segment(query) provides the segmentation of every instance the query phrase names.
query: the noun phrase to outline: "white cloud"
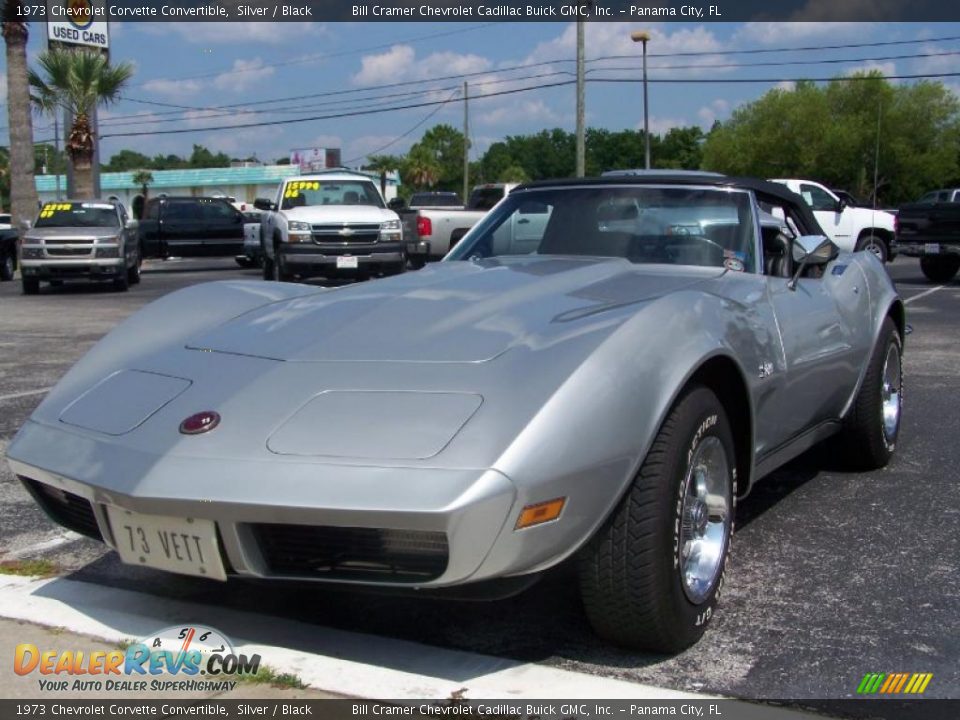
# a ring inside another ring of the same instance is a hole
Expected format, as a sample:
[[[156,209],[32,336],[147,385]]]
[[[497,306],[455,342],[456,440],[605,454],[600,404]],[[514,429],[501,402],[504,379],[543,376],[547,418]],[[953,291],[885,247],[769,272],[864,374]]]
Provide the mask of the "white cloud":
[[[844,75],[852,75],[856,73],[866,73],[878,71],[885,76],[896,74],[896,65],[893,61],[883,62],[868,61],[855,66],[849,67],[844,71]]]
[[[146,81],[142,86],[144,90],[161,95],[176,97],[182,95],[196,94],[203,89],[203,84],[200,80],[192,79],[173,80],[160,78]]]
[[[414,62],[415,51],[412,47],[404,45],[395,45],[389,50],[380,54],[364,56],[361,60],[361,70],[353,76],[353,83],[364,86],[383,84],[405,76]]]
[[[796,82],[791,80],[783,80],[776,84],[773,88],[789,92],[793,92],[796,87]]]
[[[709,129],[718,120],[722,120],[729,116],[731,108],[730,103],[726,100],[721,98],[717,98],[707,105],[701,107],[697,113],[702,128]]]
[[[450,51],[436,52],[422,58],[417,58],[415,49],[408,45],[395,45],[383,53],[362,56],[361,61],[361,69],[352,78],[354,83],[361,86],[368,86],[408,80],[430,80],[436,77],[486,71],[493,63],[487,58],[473,54],[462,54]]]
[[[671,129],[677,127],[684,127],[690,124],[684,118],[674,118],[651,115],[649,119],[649,125],[651,136],[658,135],[664,135]],[[634,129],[638,131],[642,131],[644,126],[642,119],[635,125]]]
[[[350,164],[359,164],[358,158],[364,159],[370,154],[382,154],[401,155],[406,153],[413,143],[417,141],[419,137],[409,136],[394,142],[396,135],[365,135],[348,140],[342,149],[342,158],[343,162],[355,161]]]
[[[817,45],[843,39],[861,39],[869,35],[873,28],[873,24],[865,22],[750,22],[743,25],[734,34],[732,40],[733,45],[792,46],[814,41]]]
[[[272,67],[266,66],[260,57],[249,60],[239,59],[234,60],[231,70],[218,75],[213,81],[214,87],[221,90],[231,90],[235,92],[241,92],[256,86],[267,78],[273,75],[276,70]]]

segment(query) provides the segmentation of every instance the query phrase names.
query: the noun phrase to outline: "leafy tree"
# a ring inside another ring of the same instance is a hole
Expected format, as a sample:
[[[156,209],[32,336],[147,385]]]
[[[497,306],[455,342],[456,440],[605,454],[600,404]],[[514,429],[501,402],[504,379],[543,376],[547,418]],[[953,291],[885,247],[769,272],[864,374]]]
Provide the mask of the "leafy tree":
[[[136,219],[142,219],[148,196],[148,187],[154,180],[152,173],[148,170],[139,170],[132,175],[132,182],[141,187],[141,193],[139,200],[135,197],[133,209]]]
[[[704,134],[701,128],[697,126],[681,127],[673,127],[664,136],[657,138],[657,153],[652,158],[652,163],[656,168],[697,170],[701,167],[702,157],[702,145],[704,141]]]
[[[512,183],[521,183],[528,182],[530,179],[524,169],[520,166],[515,164],[510,166],[501,172],[497,178],[497,182]]]
[[[443,169],[434,154],[426,147],[419,145],[414,145],[406,157],[401,174],[408,184],[418,189],[433,188],[442,176]]]
[[[416,168],[421,171],[428,167],[432,171],[426,176],[433,181],[430,183],[421,183],[413,177],[418,173],[412,173],[411,178],[414,184],[435,187],[439,190],[458,191],[462,189],[463,177],[464,135],[449,125],[442,124],[433,127],[425,133],[419,142],[412,146],[407,158],[408,164],[412,158],[416,158]]]
[[[4,4],[2,32],[5,41],[8,91],[7,105],[9,136],[10,140],[8,185],[10,194],[10,205],[13,226],[18,228],[23,221],[33,219],[36,213],[38,200],[34,176],[33,135],[26,52],[26,48],[29,32],[27,23],[15,21],[23,16],[19,13],[23,6],[22,0],[9,0]]]
[[[188,162],[189,167],[194,168],[221,168],[230,166],[230,157],[222,152],[214,153],[205,147],[200,145],[193,145],[193,150]]]
[[[142,168],[151,167],[151,159],[147,156],[137,151],[127,149],[123,149],[111,156],[110,160],[101,167],[105,172],[117,172],[132,171]]]
[[[80,197],[92,197],[94,193],[93,178],[94,133],[90,121],[90,114],[96,106],[107,105],[117,99],[122,89],[133,74],[133,67],[129,62],[111,66],[105,56],[97,52],[80,51],[49,50],[39,55],[38,62],[43,74],[30,70],[28,76],[30,85],[34,92],[34,102],[40,108],[48,112],[60,107],[67,109],[74,119],[67,138],[66,147],[74,166],[75,194]]]

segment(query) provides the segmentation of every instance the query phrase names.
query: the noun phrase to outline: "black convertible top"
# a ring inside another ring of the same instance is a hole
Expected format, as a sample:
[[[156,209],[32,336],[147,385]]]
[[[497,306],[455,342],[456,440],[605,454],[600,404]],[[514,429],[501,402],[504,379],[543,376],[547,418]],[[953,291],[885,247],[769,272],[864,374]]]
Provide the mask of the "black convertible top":
[[[629,172],[595,177],[554,179],[530,182],[517,187],[514,191],[555,187],[570,187],[588,185],[686,185],[727,187],[745,189],[753,191],[759,202],[788,206],[793,210],[793,214],[800,219],[810,234],[824,234],[810,207],[801,196],[782,184],[750,177],[737,177],[705,172],[636,171],[636,175]]]

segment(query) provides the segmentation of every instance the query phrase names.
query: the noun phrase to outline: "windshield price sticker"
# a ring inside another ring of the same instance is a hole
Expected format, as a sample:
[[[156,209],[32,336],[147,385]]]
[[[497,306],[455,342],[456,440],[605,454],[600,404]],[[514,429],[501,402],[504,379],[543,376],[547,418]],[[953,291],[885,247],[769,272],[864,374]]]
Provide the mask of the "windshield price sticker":
[[[59,212],[69,212],[72,208],[72,203],[52,203],[44,206],[40,214],[40,218],[48,218]]]
[[[283,197],[288,198],[297,197],[301,190],[319,190],[321,184],[317,181],[295,181],[288,184]]]

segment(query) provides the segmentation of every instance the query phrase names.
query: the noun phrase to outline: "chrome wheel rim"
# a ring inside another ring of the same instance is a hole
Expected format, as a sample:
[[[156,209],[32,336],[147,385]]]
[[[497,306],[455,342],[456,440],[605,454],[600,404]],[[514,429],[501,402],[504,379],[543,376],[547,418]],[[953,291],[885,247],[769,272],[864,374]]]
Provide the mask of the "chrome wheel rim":
[[[870,241],[866,248],[868,250],[876,256],[881,262],[885,261],[885,252],[878,241]]]
[[[679,542],[679,570],[684,591],[691,603],[700,604],[710,595],[719,577],[730,534],[731,520],[731,493],[730,470],[725,449],[718,437],[708,436],[695,448],[684,483],[685,490],[681,511],[681,524]]]
[[[900,421],[901,407],[901,362],[899,350],[895,343],[891,343],[884,363],[881,393],[881,419],[884,437],[888,445],[892,443],[896,437]]]

